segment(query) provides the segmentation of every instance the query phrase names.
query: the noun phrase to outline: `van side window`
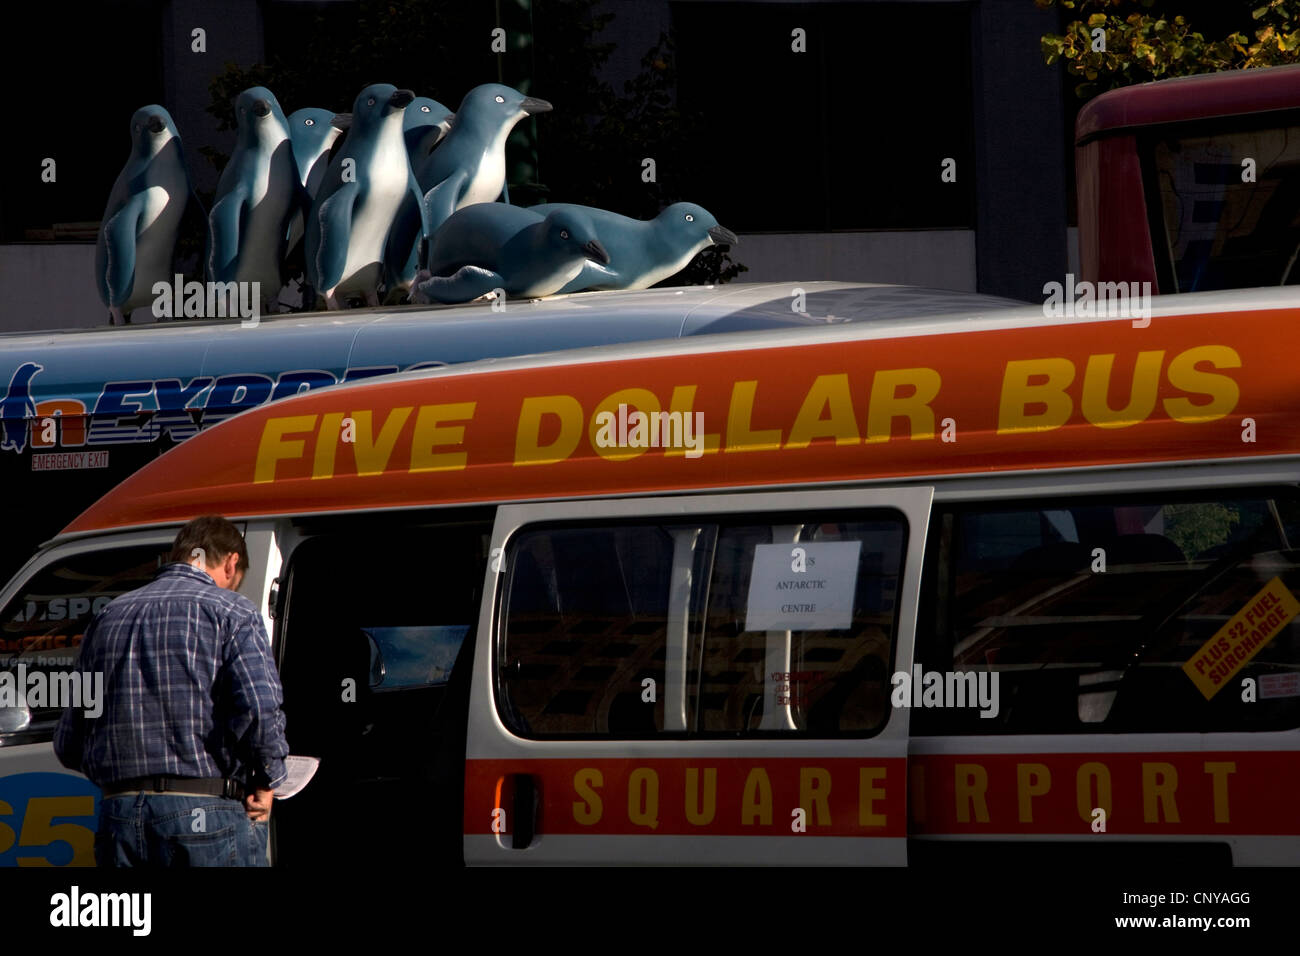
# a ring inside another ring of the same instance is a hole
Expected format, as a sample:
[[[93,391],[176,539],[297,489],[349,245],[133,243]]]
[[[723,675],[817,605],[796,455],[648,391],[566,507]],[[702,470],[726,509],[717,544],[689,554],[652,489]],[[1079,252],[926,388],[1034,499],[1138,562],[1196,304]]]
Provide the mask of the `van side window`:
[[[817,736],[878,731],[887,720],[899,582],[906,540],[903,521],[897,517],[872,521],[818,522],[721,528],[713,564],[698,680],[697,729],[703,733],[736,735],[754,732],[801,732]]]
[[[923,734],[1034,734],[1106,732],[1214,732],[1289,729],[1300,725],[1300,622],[1290,610],[1300,589],[1300,508],[1294,495],[1234,491],[1213,495],[1022,501],[1012,506],[960,506],[940,510],[932,523],[917,641],[917,662],[926,671],[986,671],[998,676],[998,715],[984,718],[974,709],[921,707],[912,714],[913,730]]]
[[[779,514],[671,524],[652,523],[524,528],[509,541],[498,640],[498,693],[503,720],[524,736],[736,736],[778,734],[821,736],[875,733],[887,720],[906,526],[899,513],[817,516]]]
[[[150,582],[169,554],[171,546],[145,545],[79,553],[54,562],[36,573],[0,613],[0,674],[6,674],[5,683],[17,691],[17,706],[5,706],[7,699],[0,698],[0,742],[12,744],[50,740],[63,707],[49,706],[46,693],[35,689],[53,687],[52,677],[68,672],[75,663],[84,634],[93,617],[116,597]],[[27,699],[26,690],[33,690],[31,701]]]
[[[640,735],[664,730],[663,696],[670,570],[674,552],[673,537],[660,526],[622,526],[526,531],[517,537],[510,551],[503,619],[505,634],[498,661],[501,698],[513,724],[525,733],[539,735]],[[653,696],[642,683],[653,680]]]

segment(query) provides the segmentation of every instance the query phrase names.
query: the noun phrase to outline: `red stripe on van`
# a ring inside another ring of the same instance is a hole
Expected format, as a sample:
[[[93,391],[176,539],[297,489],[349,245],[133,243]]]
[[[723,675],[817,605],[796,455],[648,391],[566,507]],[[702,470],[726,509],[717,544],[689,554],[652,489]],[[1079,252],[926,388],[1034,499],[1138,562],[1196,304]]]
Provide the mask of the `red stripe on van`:
[[[1294,309],[1153,318],[1149,328],[1135,328],[1129,320],[933,335],[818,342],[820,329],[782,337],[790,344],[717,352],[695,343],[668,354],[473,372],[453,371],[320,390],[251,410],[187,441],[130,477],[71,523],[68,532],[178,521],[213,512],[239,517],[580,496],[1227,458],[1300,453],[1300,390],[1289,356],[1300,351],[1300,324]],[[638,448],[634,411],[680,413],[658,447]],[[694,425],[699,412],[704,440],[699,458],[663,448]],[[622,447],[602,447],[607,439],[623,439]]]
[[[491,835],[496,820],[506,834],[516,831],[513,775],[531,775],[538,790],[540,834],[789,836],[797,833],[795,810],[803,810],[804,836],[906,836],[903,759],[789,758],[594,758],[588,759],[467,760],[464,832]],[[501,806],[494,802],[500,792]]]

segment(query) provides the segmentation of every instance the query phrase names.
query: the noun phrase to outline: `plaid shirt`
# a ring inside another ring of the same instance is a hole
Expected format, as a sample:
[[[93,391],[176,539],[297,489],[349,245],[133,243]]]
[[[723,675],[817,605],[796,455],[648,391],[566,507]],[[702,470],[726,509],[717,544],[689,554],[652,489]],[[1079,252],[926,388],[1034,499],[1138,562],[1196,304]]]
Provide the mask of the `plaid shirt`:
[[[284,731],[281,685],[269,652],[269,642],[260,616],[248,598],[218,587],[209,575],[184,563],[172,563],[163,568],[149,585],[121,595],[105,607],[87,628],[76,665],[80,672],[104,674],[103,713],[95,719],[69,707],[61,716],[54,739],[55,751],[63,765],[83,773],[98,786],[129,778],[161,774],[207,778],[230,777],[262,787],[276,788],[287,777],[283,758],[289,753]]]

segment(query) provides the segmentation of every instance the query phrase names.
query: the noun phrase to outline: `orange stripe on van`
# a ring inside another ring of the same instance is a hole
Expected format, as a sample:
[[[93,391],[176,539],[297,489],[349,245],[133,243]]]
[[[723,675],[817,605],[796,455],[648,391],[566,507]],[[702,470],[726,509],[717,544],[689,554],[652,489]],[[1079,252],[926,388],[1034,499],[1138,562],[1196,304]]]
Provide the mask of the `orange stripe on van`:
[[[506,810],[505,831],[515,832],[513,796],[509,787],[498,805],[495,784],[503,776],[525,774],[534,778],[540,803],[538,832],[567,834],[736,835],[766,836],[795,835],[798,809],[803,811],[804,836],[905,836],[904,767],[903,759],[789,758],[594,758],[466,761],[465,833],[491,834],[494,808],[501,804]]]
[[[1190,752],[1124,753],[929,755],[910,758],[910,812],[914,834],[1003,834],[1124,835],[1300,835],[1300,817],[1294,796],[1300,781],[1300,753],[1280,751],[1198,751]],[[1104,832],[1092,826],[1104,822]]]
[[[1227,458],[1300,453],[1300,391],[1288,357],[1300,347],[1300,325],[1293,309],[1153,318],[1149,328],[1134,328],[1130,320],[888,338],[817,341],[819,329],[790,337],[787,345],[709,352],[706,343],[679,346],[677,353],[472,372],[455,371],[320,390],[251,410],[191,439],[129,478],[67,526],[73,531],[185,520],[202,513],[250,516],[611,494]],[[654,433],[636,413],[653,414]]]
[[[902,758],[581,758],[467,761],[464,828],[468,834],[491,834],[494,808],[506,809],[505,832],[514,832],[512,790],[500,791],[502,777],[532,775],[540,803],[538,832],[566,834],[721,835],[784,836],[795,834],[796,810],[802,810],[806,836],[887,837],[982,834],[1087,836],[1162,835],[1173,836],[1300,835],[1294,795],[1300,783],[1300,753],[1280,751],[922,755]]]

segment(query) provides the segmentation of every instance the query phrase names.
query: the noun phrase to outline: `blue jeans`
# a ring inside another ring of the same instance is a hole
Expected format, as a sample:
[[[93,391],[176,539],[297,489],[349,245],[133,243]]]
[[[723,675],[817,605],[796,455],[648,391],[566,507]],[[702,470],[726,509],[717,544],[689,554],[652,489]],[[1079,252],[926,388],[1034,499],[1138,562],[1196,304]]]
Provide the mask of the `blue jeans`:
[[[270,822],[254,822],[249,819],[241,802],[220,797],[136,793],[103,798],[95,844],[96,863],[102,867],[170,867],[265,866]]]

